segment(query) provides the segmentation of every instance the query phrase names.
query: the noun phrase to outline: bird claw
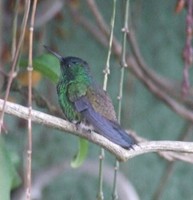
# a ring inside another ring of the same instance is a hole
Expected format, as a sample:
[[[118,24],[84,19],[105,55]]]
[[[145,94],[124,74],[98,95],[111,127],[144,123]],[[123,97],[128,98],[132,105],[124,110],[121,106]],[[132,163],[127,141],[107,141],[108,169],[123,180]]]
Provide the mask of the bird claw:
[[[130,149],[135,150],[136,145],[137,147],[141,147],[140,146],[137,142],[135,143],[130,145],[128,149],[128,150],[132,150]]]
[[[89,133],[91,133],[93,130],[91,126],[87,126],[86,124],[79,122],[78,122],[75,124],[77,131],[81,131]]]

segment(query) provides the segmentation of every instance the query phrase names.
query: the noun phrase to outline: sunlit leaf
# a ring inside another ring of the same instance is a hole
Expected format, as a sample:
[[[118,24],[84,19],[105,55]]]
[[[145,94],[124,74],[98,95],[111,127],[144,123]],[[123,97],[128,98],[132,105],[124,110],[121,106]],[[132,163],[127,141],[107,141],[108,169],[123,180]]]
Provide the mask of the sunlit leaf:
[[[53,56],[49,54],[43,54],[40,56],[36,57],[33,61],[33,66],[34,70],[41,72],[41,74],[49,78],[49,80],[50,80],[55,83],[58,81],[60,71],[60,67],[58,59]],[[27,61],[21,61],[20,64],[21,67],[27,67]]]
[[[87,140],[80,138],[79,141],[79,148],[77,153],[75,157],[72,161],[71,163],[71,167],[75,168],[80,167],[83,163],[87,156],[88,150],[88,144],[89,144]]]

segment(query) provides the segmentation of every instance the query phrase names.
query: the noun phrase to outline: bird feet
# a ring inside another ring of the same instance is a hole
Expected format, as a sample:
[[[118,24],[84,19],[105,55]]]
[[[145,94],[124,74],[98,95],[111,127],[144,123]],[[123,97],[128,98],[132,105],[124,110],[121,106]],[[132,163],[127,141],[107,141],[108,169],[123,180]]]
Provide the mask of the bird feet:
[[[75,124],[77,131],[81,131],[85,132],[90,133],[93,131],[93,127],[85,124],[85,123],[78,122],[76,123]]]

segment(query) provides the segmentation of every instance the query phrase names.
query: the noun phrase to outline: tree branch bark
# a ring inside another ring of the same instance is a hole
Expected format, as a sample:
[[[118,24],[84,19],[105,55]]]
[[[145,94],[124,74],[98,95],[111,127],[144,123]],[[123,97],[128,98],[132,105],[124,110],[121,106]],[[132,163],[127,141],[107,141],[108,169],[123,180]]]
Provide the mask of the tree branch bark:
[[[142,154],[153,152],[167,151],[171,151],[181,153],[193,153],[193,142],[168,141],[158,141],[140,142],[132,148],[134,149],[126,150],[115,144],[110,141],[102,136],[94,132],[90,133],[83,130],[77,130],[75,125],[64,120],[60,118],[49,115],[40,111],[32,110],[31,115],[32,121],[36,123],[45,125],[52,128],[58,129],[67,133],[75,135],[86,139],[96,144],[101,146],[110,152],[120,161],[126,161],[129,159]],[[5,113],[16,116],[23,119],[27,120],[29,115],[28,108],[11,102],[6,102]],[[0,111],[2,111],[4,100],[0,99]]]

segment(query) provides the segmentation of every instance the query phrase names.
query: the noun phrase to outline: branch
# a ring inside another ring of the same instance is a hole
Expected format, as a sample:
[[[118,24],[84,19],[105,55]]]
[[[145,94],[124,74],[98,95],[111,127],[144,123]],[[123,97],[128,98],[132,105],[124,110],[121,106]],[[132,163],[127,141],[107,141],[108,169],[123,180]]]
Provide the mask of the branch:
[[[144,84],[147,88],[161,100],[165,103],[174,111],[179,115],[189,121],[193,122],[193,112],[175,99],[168,94],[153,82],[152,80],[147,77],[145,73],[142,72],[140,68],[132,57],[129,57],[127,60],[128,65],[130,68],[135,74]]]
[[[84,130],[77,130],[75,125],[64,120],[60,118],[56,117],[34,110],[33,109],[31,113],[32,121],[37,123],[46,125],[46,126],[61,130],[69,133],[86,139],[96,144],[101,146],[116,156],[117,159],[121,161],[126,161],[129,159],[139,155],[152,152],[167,151],[173,151],[183,153],[193,153],[193,142],[168,141],[158,141],[144,142],[140,142],[138,145],[134,146],[134,149],[128,150],[126,150],[115,144],[110,141],[102,136],[94,132],[90,133],[88,132],[84,132]],[[28,119],[29,112],[27,107],[21,106],[17,104],[9,102],[7,102],[5,108],[5,112],[23,119]],[[2,111],[4,101],[0,98],[0,111]]]
[[[181,94],[180,90],[181,84],[177,82],[173,82],[166,78],[153,71],[145,62],[141,54],[140,49],[138,45],[134,30],[132,29],[129,30],[131,31],[127,35],[128,40],[131,47],[132,52],[138,66],[141,70],[145,75],[145,79],[147,80],[151,80],[152,83],[158,87],[165,91],[166,94],[177,100],[177,101],[182,103],[188,107],[193,108],[192,98],[193,94],[192,88],[189,92],[189,95],[183,96]],[[131,66],[131,68],[134,68],[136,66]],[[151,87],[150,90],[151,92]]]

